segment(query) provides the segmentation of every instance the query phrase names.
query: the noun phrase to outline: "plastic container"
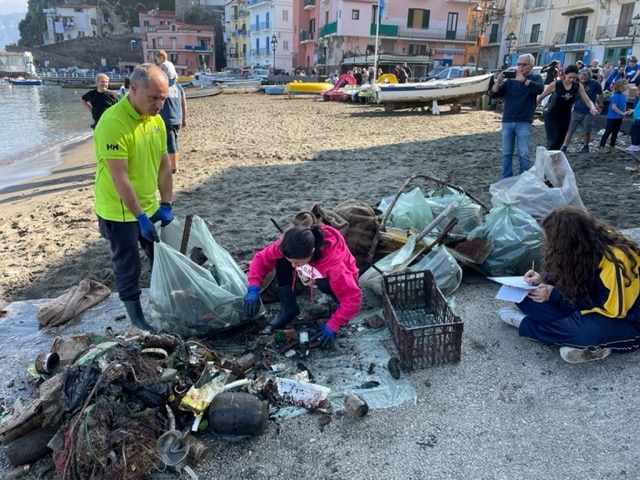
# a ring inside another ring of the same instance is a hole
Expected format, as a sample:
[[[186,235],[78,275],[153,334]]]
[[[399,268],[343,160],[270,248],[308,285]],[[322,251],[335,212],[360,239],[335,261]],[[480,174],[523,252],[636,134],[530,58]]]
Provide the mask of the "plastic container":
[[[436,286],[432,273],[426,269],[422,271],[383,275],[383,310],[397,348],[402,366],[407,369],[420,368],[460,361],[463,327],[462,319],[454,314],[440,290]]]

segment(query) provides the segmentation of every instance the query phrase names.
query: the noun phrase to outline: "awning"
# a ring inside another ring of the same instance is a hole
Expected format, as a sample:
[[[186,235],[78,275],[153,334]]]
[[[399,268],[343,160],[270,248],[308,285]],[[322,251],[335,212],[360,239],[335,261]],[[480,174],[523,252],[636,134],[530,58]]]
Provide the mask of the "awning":
[[[594,12],[594,9],[590,7],[582,7],[584,8],[580,8],[566,11],[561,14],[561,15],[568,16],[574,16],[583,14],[592,13]]]

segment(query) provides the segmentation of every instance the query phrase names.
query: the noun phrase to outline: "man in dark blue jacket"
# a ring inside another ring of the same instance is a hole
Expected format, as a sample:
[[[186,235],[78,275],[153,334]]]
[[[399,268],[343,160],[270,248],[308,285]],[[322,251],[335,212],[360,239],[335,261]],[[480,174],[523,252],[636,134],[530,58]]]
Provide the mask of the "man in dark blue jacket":
[[[493,98],[504,97],[504,103],[502,121],[502,178],[513,176],[512,158],[516,142],[519,159],[519,173],[522,173],[530,168],[530,138],[537,100],[537,96],[543,92],[544,88],[542,77],[532,72],[535,59],[531,54],[522,54],[518,58],[515,74],[515,78],[505,81],[504,71],[500,73],[489,92],[489,96]]]

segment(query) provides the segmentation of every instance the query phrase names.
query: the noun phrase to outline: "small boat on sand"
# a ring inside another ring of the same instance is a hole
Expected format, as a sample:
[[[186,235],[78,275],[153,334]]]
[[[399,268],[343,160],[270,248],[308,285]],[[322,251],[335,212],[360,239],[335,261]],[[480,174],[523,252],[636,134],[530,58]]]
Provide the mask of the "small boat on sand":
[[[214,96],[223,93],[226,87],[222,86],[212,86],[210,87],[188,87],[184,88],[185,95],[186,99],[200,98],[205,97]]]
[[[430,106],[436,101],[440,104],[458,104],[474,100],[487,92],[492,74],[481,75],[443,80],[431,80],[426,82],[395,84],[390,84],[377,83],[373,88],[376,103],[384,105],[385,111],[392,111],[402,109]]]
[[[267,85],[263,87],[265,94],[270,95],[283,95],[285,92],[285,85]]]
[[[320,94],[335,87],[331,82],[288,82],[285,87],[285,93],[290,95],[295,94]]]

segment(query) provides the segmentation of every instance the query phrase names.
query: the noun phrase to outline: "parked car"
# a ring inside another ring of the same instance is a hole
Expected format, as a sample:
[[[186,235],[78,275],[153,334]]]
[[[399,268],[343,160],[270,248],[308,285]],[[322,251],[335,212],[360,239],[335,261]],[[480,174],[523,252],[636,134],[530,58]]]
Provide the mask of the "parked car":
[[[534,66],[532,70],[532,73],[535,73],[542,76],[542,77],[544,81],[545,75],[541,73],[541,71],[543,67],[541,66]],[[504,70],[506,72],[514,72],[516,68],[515,65]]]
[[[445,67],[432,77],[427,80],[433,80],[435,79],[440,80],[461,78],[476,75],[483,74],[484,70],[480,68],[473,65],[471,66],[457,66]]]

